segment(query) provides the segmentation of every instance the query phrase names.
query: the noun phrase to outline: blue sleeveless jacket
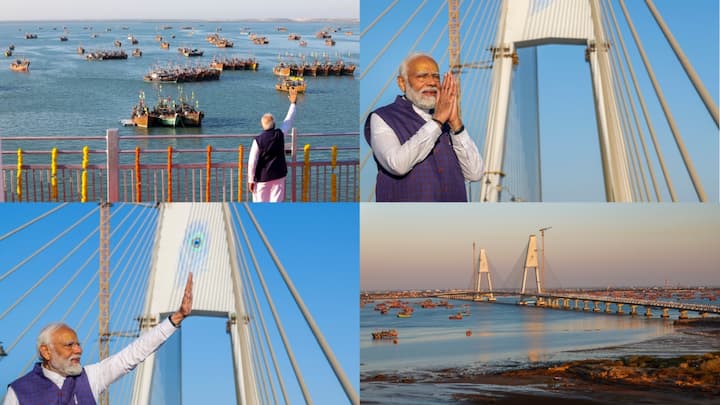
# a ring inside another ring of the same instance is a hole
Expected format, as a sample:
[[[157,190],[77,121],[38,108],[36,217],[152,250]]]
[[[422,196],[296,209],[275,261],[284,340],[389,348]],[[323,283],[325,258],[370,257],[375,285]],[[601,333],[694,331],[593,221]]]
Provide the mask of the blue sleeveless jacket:
[[[36,363],[32,371],[16,380],[9,385],[14,391],[21,405],[96,405],[85,370],[84,368],[79,376],[67,376],[61,389],[45,376],[42,371],[42,367],[40,363]]]
[[[446,123],[442,129],[442,133],[430,154],[425,159],[414,166],[411,171],[400,177],[387,171],[376,161],[378,169],[376,184],[376,202],[467,202],[464,177],[456,155],[452,147],[452,141],[449,132],[449,127]],[[402,145],[406,142],[427,122],[416,113],[409,101],[398,95],[395,102],[374,111],[395,133]],[[371,147],[370,126],[370,116],[368,116],[364,128],[364,135],[366,140]]]

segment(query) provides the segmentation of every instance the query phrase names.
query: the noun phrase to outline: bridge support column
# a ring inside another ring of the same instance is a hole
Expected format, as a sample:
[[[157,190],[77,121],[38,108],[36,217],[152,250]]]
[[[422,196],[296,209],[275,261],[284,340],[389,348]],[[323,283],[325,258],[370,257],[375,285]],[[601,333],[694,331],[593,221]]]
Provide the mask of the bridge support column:
[[[646,307],[645,315],[647,318],[651,318],[653,316],[652,312],[652,308],[650,307]]]
[[[669,312],[668,308],[663,308],[662,311],[661,318],[667,319],[668,317],[669,319]]]
[[[619,315],[620,315],[624,314],[623,307],[624,304],[620,303],[616,303],[617,309],[616,313]]]
[[[575,299],[574,302],[574,310],[579,311],[580,309],[580,301],[579,299]]]
[[[599,301],[593,301],[593,312],[599,312],[601,311],[599,307],[600,303]]]
[[[607,313],[611,313],[611,303],[609,302],[605,302],[604,305],[604,312]]]
[[[681,310],[680,312],[679,319],[688,319],[687,310]]]
[[[563,309],[568,310],[570,309],[570,300],[566,298],[564,298],[563,301]]]
[[[700,312],[699,315],[702,318],[706,318],[710,315],[706,312]]]
[[[583,306],[583,311],[586,311],[584,312],[590,311],[590,309],[589,307],[590,301],[586,301],[588,300],[584,301]]]
[[[630,315],[632,316],[636,316],[637,314],[637,305],[631,305],[631,310]]]

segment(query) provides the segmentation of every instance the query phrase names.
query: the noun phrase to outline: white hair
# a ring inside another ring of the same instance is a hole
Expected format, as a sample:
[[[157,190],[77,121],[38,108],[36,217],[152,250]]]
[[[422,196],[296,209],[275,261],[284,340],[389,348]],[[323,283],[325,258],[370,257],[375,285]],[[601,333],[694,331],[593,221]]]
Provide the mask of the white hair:
[[[262,116],[261,121],[261,125],[264,130],[268,130],[274,128],[275,126],[274,116],[270,113],[267,113]]]
[[[72,330],[69,326],[63,323],[51,323],[44,327],[40,332],[37,338],[36,346],[38,354],[41,360],[45,359],[41,356],[40,348],[43,345],[51,346],[51,338],[55,331],[62,328],[66,328]]]
[[[419,57],[426,57],[434,61],[434,58],[430,54],[422,52],[416,52],[407,56],[402,62],[399,69],[399,75],[407,82],[408,78],[407,73],[410,62]]]

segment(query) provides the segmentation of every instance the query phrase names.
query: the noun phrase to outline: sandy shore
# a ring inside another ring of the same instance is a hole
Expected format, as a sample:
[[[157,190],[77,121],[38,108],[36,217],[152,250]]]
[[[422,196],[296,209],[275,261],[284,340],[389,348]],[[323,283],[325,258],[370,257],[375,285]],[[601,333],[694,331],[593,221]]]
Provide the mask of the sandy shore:
[[[573,353],[577,355],[587,355],[587,360],[540,365],[530,368],[516,369],[494,374],[484,374],[476,368],[450,368],[415,372],[410,374],[366,374],[361,377],[361,384],[369,395],[361,395],[362,403],[412,403],[412,400],[402,399],[405,391],[421,399],[420,403],[508,404],[626,404],[720,404],[720,319],[676,324],[676,332],[666,336],[632,344]],[[439,392],[443,393],[438,400],[421,400]],[[383,398],[383,392],[388,393],[388,398]]]

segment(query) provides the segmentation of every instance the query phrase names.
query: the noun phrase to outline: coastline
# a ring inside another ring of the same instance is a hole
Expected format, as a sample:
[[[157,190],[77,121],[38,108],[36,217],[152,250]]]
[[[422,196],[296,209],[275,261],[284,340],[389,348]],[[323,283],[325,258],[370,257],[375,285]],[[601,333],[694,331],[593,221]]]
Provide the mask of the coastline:
[[[520,404],[524,403],[585,404],[635,403],[654,404],[703,404],[717,403],[720,399],[720,318],[675,321],[676,331],[668,335],[623,345],[574,351],[572,356],[583,359],[527,365],[500,372],[484,372],[478,367],[421,370],[397,374],[379,374],[367,373],[361,377],[362,402],[367,404],[380,403],[381,395],[374,399],[375,393],[391,394],[399,403],[411,403],[433,391],[435,397],[426,397],[429,403],[467,403]],[[403,399],[407,394],[407,402]]]

